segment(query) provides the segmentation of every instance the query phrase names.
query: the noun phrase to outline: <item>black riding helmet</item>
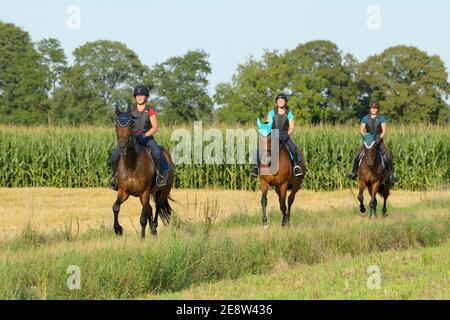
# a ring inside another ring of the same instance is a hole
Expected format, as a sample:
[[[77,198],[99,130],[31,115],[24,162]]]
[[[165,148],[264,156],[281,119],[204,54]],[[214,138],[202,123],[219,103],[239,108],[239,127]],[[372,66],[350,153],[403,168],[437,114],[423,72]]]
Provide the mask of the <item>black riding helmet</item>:
[[[144,86],[137,86],[134,90],[134,96],[136,97],[138,95],[144,95],[148,97],[149,95],[149,91],[148,87]]]
[[[276,101],[279,99],[284,99],[287,105],[288,101],[288,98],[286,94],[282,93],[280,94],[278,94],[275,100]]]

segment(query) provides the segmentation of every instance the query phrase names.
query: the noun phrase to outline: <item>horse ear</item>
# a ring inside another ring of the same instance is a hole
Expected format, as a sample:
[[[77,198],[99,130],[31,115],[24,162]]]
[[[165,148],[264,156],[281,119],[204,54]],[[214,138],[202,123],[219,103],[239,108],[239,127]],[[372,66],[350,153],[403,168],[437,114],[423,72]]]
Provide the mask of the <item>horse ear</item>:
[[[130,104],[128,104],[127,111],[129,113],[133,112],[132,111],[132,109]]]
[[[120,109],[118,104],[115,104],[115,112],[117,116],[121,113]]]

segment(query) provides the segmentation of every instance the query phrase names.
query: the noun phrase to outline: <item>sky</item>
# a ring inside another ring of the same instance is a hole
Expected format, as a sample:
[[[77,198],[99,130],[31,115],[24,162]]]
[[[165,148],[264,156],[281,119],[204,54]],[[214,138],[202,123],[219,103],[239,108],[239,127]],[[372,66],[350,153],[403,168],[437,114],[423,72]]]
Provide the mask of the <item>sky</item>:
[[[302,43],[314,40],[331,40],[345,53],[351,53],[361,62],[369,56],[380,53],[386,48],[396,45],[413,45],[431,54],[438,54],[444,61],[450,71],[450,2],[442,0],[415,1],[359,0],[318,0],[312,1],[290,0],[90,0],[13,0],[0,0],[0,21],[15,23],[30,33],[33,41],[51,37],[59,39],[71,63],[73,50],[89,41],[103,39],[123,42],[139,55],[142,62],[150,67],[171,57],[185,54],[189,50],[202,49],[208,53],[212,69],[209,79],[211,93],[218,83],[230,81],[239,64],[247,61],[250,57],[259,58],[264,54],[264,50],[290,50]]]

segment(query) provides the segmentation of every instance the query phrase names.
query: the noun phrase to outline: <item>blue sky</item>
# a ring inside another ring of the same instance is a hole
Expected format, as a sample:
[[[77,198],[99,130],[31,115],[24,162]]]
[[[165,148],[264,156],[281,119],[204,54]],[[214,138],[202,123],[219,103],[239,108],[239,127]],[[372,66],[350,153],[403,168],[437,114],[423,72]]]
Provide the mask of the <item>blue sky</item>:
[[[217,83],[230,81],[238,64],[244,62],[251,56],[260,58],[265,49],[294,49],[298,44],[317,39],[330,40],[336,43],[342,51],[352,53],[361,61],[373,54],[379,53],[390,46],[401,44],[417,46],[431,54],[439,54],[444,61],[448,71],[450,66],[450,45],[448,35],[450,31],[450,2],[442,0],[415,1],[347,0],[340,1],[322,0],[311,1],[287,0],[136,0],[121,1],[117,0],[43,0],[39,1],[23,0],[0,0],[0,20],[13,23],[27,30],[34,42],[48,36],[59,39],[71,62],[71,51],[86,42],[101,39],[115,40],[123,42],[140,56],[142,62],[150,66],[163,61],[172,56],[181,55],[191,49],[202,49],[209,53],[213,71],[210,77],[211,92]],[[370,5],[377,5],[381,10],[381,30],[370,30],[367,26],[368,15],[367,10]],[[72,30],[67,27],[67,8],[71,5],[76,5],[81,9],[80,30]]]

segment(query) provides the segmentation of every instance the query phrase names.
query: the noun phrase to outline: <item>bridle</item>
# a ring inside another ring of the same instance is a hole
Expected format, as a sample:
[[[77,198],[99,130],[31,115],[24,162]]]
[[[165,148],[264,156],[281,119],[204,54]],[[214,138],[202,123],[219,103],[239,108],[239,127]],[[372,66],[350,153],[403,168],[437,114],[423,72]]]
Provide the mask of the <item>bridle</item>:
[[[124,118],[123,116],[121,119],[121,115],[125,114],[124,113],[120,113],[116,120],[116,125],[121,128],[132,128],[133,124],[131,117]],[[128,138],[128,139],[121,137],[117,137],[118,142],[123,141],[125,141],[125,146],[126,150],[128,150],[132,142],[133,134],[131,133]]]

